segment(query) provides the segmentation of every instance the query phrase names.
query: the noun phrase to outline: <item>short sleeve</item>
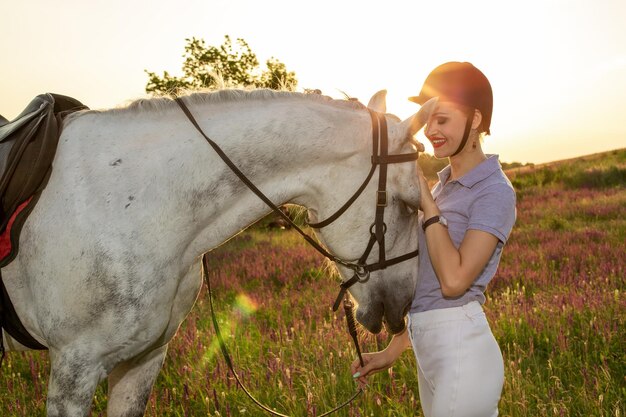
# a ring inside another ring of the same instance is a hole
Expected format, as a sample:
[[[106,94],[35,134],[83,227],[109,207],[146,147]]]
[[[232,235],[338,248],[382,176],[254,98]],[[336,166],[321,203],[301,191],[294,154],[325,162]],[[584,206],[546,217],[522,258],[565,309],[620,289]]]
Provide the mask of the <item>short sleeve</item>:
[[[508,183],[500,183],[491,185],[480,192],[470,208],[468,229],[481,230],[496,236],[502,243],[506,243],[516,219],[516,197],[514,189]]]

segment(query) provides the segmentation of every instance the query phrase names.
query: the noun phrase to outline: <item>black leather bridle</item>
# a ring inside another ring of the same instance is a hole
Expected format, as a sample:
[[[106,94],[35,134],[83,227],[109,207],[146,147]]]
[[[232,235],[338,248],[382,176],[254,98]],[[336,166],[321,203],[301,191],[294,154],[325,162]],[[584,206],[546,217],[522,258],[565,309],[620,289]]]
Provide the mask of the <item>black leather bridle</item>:
[[[340,302],[348,288],[357,282],[367,280],[371,272],[381,270],[417,256],[419,252],[418,249],[400,256],[390,259],[386,259],[385,242],[385,235],[387,227],[384,221],[384,212],[388,202],[388,195],[386,187],[387,181],[387,166],[391,164],[417,161],[420,152],[388,155],[388,133],[385,116],[372,110],[368,109],[372,120],[372,145],[371,168],[366,178],[362,184],[348,201],[332,215],[325,220],[317,223],[309,223],[310,227],[317,229],[327,226],[340,217],[354,202],[360,195],[369,183],[377,167],[379,168],[378,188],[376,196],[376,209],[374,222],[370,225],[370,238],[365,251],[357,262],[346,266],[354,271],[353,277],[340,284],[340,291],[333,305],[333,311],[337,310]],[[367,264],[367,260],[375,243],[378,243],[379,253],[378,262]]]
[[[341,283],[339,293],[333,305],[333,311],[337,310],[343,298],[349,327],[349,331],[353,339],[362,366],[364,366],[357,338],[351,307],[351,303],[346,292],[354,283],[366,281],[371,273],[405,261],[418,255],[418,249],[397,257],[387,259],[385,249],[385,235],[387,227],[384,221],[384,212],[388,202],[387,183],[387,168],[389,164],[417,161],[420,152],[388,155],[388,134],[386,120],[383,114],[368,109],[372,122],[372,144],[371,169],[361,185],[347,202],[332,215],[323,221],[309,224],[313,229],[319,229],[329,225],[342,215],[364,191],[372,178],[377,167],[379,171],[375,218],[370,227],[370,239],[363,254],[356,262],[346,261],[332,254],[318,243],[293,222],[285,213],[254,185],[228,157],[218,145],[205,134],[181,98],[177,96],[175,100],[193,125],[207,141],[224,162],[243,183],[277,214],[281,217],[321,254],[332,261],[353,271],[354,275],[349,279]],[[268,408],[257,401],[247,390],[240,381],[232,366],[231,361],[214,318],[214,323],[222,351],[231,370],[242,388],[255,403],[270,413],[280,416],[285,416]],[[367,260],[376,242],[379,246],[379,257],[377,262],[367,264]],[[208,288],[210,292],[210,284],[208,280],[207,261],[204,255],[203,260],[203,269]],[[362,391],[358,391],[350,400],[328,412],[321,415],[325,416],[345,406]]]
[[[368,108],[372,121],[372,144],[371,169],[362,184],[348,201],[332,215],[323,221],[309,224],[313,229],[319,229],[329,225],[342,215],[354,202],[361,194],[369,183],[377,167],[379,168],[378,188],[376,198],[376,211],[374,221],[370,227],[370,239],[364,252],[357,262],[346,261],[330,253],[299,227],[249,180],[221,149],[218,145],[205,134],[181,98],[177,97],[176,101],[194,126],[201,134],[226,164],[248,188],[252,191],[276,213],[282,217],[289,225],[302,235],[304,239],[320,253],[328,259],[353,271],[353,277],[341,283],[338,297],[334,304],[332,309],[337,310],[339,302],[348,288],[360,281],[366,280],[371,272],[378,271],[412,258],[418,256],[418,249],[400,256],[390,259],[386,259],[385,246],[385,235],[387,226],[384,221],[384,212],[388,202],[388,196],[386,188],[387,178],[387,166],[391,164],[417,161],[420,152],[388,155],[388,134],[385,116]],[[367,260],[375,242],[379,246],[379,257],[378,262],[367,264]]]

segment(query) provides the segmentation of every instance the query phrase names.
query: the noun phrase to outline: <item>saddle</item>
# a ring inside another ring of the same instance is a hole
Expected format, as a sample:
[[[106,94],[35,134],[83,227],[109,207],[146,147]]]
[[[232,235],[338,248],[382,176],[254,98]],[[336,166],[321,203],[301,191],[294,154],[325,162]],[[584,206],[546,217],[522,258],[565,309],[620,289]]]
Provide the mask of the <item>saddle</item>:
[[[58,94],[46,93],[34,98],[17,118],[9,121],[0,115],[0,268],[9,264],[18,254],[19,234],[26,219],[34,207],[49,178],[62,126],[62,121],[69,113],[88,108],[75,99]],[[14,309],[0,275],[0,326],[21,344],[34,349],[46,349],[30,336],[21,323]],[[2,343],[2,337],[0,332],[0,348]]]

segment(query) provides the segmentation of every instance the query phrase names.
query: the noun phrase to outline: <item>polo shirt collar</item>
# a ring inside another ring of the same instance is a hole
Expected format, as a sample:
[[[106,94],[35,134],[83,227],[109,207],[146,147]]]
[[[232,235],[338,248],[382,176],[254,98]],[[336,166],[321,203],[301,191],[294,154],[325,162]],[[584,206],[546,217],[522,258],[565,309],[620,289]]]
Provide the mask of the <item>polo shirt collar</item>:
[[[455,181],[466,187],[470,188],[486,178],[501,168],[498,155],[496,154],[487,155],[487,159],[460,178]],[[451,166],[449,165],[437,173],[441,184],[445,184],[447,181],[451,173]]]

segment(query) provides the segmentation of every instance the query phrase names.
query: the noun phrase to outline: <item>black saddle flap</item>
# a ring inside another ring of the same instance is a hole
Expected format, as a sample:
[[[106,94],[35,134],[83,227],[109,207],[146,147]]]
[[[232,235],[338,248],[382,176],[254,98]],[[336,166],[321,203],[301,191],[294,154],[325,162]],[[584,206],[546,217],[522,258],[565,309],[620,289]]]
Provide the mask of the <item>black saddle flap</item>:
[[[78,101],[70,97],[49,93],[37,96],[15,120],[0,126],[0,232],[4,231],[10,216],[19,205],[43,189],[52,164],[62,125],[62,117],[70,111],[87,108]]]
[[[60,95],[46,93],[36,97],[15,120],[7,123],[5,118],[0,118],[0,232],[10,233],[11,248],[9,254],[0,260],[0,268],[5,266],[13,260],[18,251],[19,233],[24,222],[45,186],[52,168],[52,164],[61,131],[63,117],[70,112],[87,108],[75,99]],[[28,347],[35,349],[47,349],[29,334],[22,324],[8,296],[0,274],[0,350],[3,350],[1,330],[5,330],[16,340]],[[7,232],[7,224],[19,205],[31,199],[26,208],[22,209],[16,217],[11,230]]]
[[[1,127],[0,128],[0,173],[4,173],[6,171],[11,151],[16,143],[18,143],[18,138],[16,132],[26,125],[30,123],[27,129],[25,129],[24,136],[22,143],[28,143],[28,140],[36,130],[45,115],[45,110],[46,104],[41,103],[43,106],[26,114],[14,122],[11,122]]]

